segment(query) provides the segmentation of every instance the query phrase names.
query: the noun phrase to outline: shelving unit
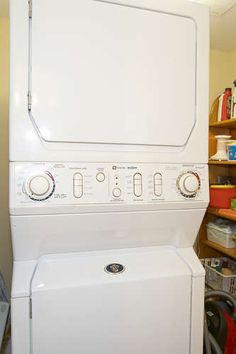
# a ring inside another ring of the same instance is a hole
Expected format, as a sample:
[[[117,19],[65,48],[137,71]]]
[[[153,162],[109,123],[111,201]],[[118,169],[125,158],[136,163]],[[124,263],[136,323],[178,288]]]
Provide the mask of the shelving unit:
[[[230,249],[223,247],[222,246],[210,241],[206,240],[205,240],[204,244],[210,248],[211,248],[219,252],[224,255],[228,256],[234,259],[236,259],[236,248],[230,248]]]
[[[209,249],[213,249],[213,250],[218,252],[222,255],[226,255],[234,259],[236,259],[236,248],[230,249],[221,246],[213,242],[209,241],[205,238],[204,238],[199,242],[201,242],[201,246]],[[235,215],[226,215],[219,210],[221,209],[213,208],[208,208],[204,225],[205,226],[201,226],[206,228],[206,223],[212,219],[214,218],[211,216],[224,218],[228,220],[235,221],[236,223],[236,213],[235,211]]]
[[[225,218],[229,220],[234,221],[236,222],[236,213],[235,211],[235,215],[225,215],[224,213],[220,212],[220,209],[215,208],[211,208],[209,207],[207,211],[208,214],[213,215],[219,217]]]
[[[223,128],[232,129],[236,129],[236,118],[233,118],[231,119],[219,122],[210,123],[209,127],[212,128]]]
[[[209,165],[236,165],[236,161],[219,161],[209,160]]]
[[[200,258],[224,256],[228,256],[236,260],[236,248],[232,249],[233,248],[229,249],[215,243],[207,240],[206,226],[208,222],[213,220],[217,217],[219,217],[236,222],[236,213],[225,214],[223,210],[219,209],[212,208],[208,208],[203,222],[200,229],[199,234],[199,254]],[[209,128],[209,157],[215,154],[216,150],[216,142],[215,135],[219,135],[224,134],[233,136],[231,139],[236,139],[236,118],[232,118],[232,119],[220,122],[210,123]],[[209,174],[210,184],[214,184],[217,183],[217,176],[230,176],[232,183],[236,184],[236,161],[219,161],[209,160]]]

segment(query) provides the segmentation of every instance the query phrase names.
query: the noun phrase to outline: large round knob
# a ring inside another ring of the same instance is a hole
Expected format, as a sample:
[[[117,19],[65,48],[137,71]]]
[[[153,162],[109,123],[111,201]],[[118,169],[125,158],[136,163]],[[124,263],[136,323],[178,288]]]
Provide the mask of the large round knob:
[[[200,178],[198,174],[192,171],[188,171],[188,172],[181,174],[178,178],[177,182],[177,186],[180,192],[184,197],[188,198],[195,197],[201,185]]]
[[[45,172],[31,176],[26,182],[25,187],[26,194],[33,200],[38,200],[38,201],[47,199],[53,194],[55,187],[55,185],[54,180],[52,176],[49,172]]]

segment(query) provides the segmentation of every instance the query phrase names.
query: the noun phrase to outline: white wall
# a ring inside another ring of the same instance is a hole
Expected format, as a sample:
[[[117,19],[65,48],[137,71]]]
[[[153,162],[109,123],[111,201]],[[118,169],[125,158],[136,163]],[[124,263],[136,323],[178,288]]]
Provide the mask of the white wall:
[[[10,288],[12,268],[12,256],[8,209],[8,106],[9,76],[9,37],[8,33],[9,29],[9,20],[6,18],[0,18],[0,270],[4,275],[8,288]]]
[[[222,93],[226,87],[233,87],[233,82],[236,78],[236,50],[232,51],[221,51],[211,50],[210,57],[210,106],[216,97]]]

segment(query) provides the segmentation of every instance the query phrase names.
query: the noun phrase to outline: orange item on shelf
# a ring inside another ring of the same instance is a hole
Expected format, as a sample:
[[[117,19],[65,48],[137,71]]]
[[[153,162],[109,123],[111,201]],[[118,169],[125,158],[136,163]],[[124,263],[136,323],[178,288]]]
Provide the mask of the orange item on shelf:
[[[230,209],[231,205],[231,200],[232,198],[236,198],[236,186],[234,185],[211,185],[210,188],[210,202],[209,206],[215,208],[217,208]]]
[[[236,211],[229,209],[219,209],[218,212],[223,216],[234,218],[236,218]]]

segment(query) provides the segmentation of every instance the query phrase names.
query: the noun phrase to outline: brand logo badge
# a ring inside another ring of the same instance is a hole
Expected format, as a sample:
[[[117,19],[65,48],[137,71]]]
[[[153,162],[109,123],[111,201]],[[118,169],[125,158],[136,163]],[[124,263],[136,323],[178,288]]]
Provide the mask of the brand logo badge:
[[[122,265],[117,263],[113,263],[111,264],[110,264],[105,267],[105,271],[108,273],[115,274],[119,274],[125,271],[125,267]]]

